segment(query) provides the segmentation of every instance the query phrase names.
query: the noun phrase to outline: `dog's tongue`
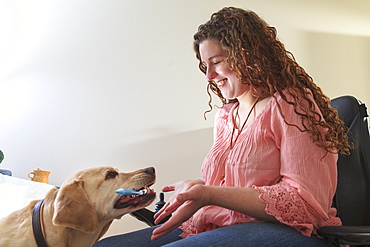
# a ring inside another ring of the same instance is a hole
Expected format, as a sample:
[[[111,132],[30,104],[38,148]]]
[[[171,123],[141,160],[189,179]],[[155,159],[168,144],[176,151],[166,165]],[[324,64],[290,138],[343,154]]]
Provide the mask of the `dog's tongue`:
[[[127,197],[123,197],[122,198],[121,197],[119,201],[120,205],[122,203],[124,203],[133,199],[134,198]]]

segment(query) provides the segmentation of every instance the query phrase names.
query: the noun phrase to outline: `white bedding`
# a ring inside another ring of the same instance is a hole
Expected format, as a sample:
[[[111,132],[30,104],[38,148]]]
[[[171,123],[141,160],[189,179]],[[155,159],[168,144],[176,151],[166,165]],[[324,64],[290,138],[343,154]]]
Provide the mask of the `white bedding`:
[[[0,219],[21,208],[27,205],[30,201],[38,199],[43,199],[46,194],[50,189],[54,187],[53,185],[42,183],[35,182],[10,176],[0,174]]]

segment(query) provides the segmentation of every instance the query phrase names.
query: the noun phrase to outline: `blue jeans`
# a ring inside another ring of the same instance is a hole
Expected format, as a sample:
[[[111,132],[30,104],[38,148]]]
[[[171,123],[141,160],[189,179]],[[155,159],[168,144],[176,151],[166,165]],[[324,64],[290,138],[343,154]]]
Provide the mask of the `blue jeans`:
[[[178,236],[183,232],[179,229],[175,230],[161,238],[155,241],[150,240],[151,233],[155,227],[149,228],[126,234],[109,237],[96,243],[93,247],[116,247],[120,246],[129,247],[144,247],[148,246],[152,247],[156,246],[177,247],[201,247],[227,247],[250,246],[269,247],[273,246],[290,247],[332,247],[335,246],[315,236],[307,237],[303,235],[298,231],[288,226],[282,224],[268,223],[242,223],[205,232],[183,239]]]

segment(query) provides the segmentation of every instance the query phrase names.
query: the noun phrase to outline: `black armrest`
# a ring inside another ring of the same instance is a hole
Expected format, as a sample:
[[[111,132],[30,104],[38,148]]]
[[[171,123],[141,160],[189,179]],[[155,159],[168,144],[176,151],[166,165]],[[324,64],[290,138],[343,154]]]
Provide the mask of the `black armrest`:
[[[160,198],[158,202],[156,204],[156,211],[154,212],[145,208],[135,211],[130,213],[130,215],[143,222],[150,226],[154,226],[156,225],[154,222],[154,214],[160,210],[165,204],[164,198],[164,194],[162,193],[160,193],[159,198]],[[162,224],[168,220],[172,215],[169,215],[158,224]]]
[[[130,213],[130,215],[143,222],[150,226],[155,226],[154,220],[154,216],[155,212],[152,212],[152,211],[145,208],[138,210]]]
[[[317,230],[318,234],[323,237],[336,244],[347,245],[363,245],[370,244],[370,226],[326,226]]]

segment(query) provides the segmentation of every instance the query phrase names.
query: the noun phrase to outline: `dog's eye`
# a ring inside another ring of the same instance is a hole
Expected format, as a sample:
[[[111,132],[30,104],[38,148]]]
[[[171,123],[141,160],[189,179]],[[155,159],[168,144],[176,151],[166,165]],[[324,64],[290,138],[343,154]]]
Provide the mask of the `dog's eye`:
[[[108,172],[105,178],[106,179],[113,179],[114,178],[119,174],[115,171],[112,171]]]

